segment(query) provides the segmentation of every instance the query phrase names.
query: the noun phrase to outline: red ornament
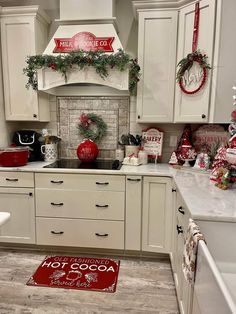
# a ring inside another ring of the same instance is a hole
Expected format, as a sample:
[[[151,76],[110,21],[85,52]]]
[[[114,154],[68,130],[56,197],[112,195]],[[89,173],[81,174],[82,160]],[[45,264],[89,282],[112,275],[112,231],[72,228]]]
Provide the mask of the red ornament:
[[[83,162],[92,162],[97,158],[99,151],[97,146],[96,143],[89,139],[84,139],[79,145],[77,149],[77,155],[79,159]]]

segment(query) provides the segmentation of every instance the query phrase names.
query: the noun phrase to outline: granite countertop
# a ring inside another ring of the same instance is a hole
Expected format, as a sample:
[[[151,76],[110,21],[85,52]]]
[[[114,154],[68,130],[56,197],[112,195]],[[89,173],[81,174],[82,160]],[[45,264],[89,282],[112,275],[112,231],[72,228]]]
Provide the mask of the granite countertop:
[[[236,196],[235,189],[221,190],[214,185],[214,183],[209,180],[209,173],[203,173],[185,169],[186,170],[178,170],[173,168],[167,164],[152,164],[137,166],[124,166],[119,170],[106,170],[74,169],[42,168],[46,165],[50,164],[50,162],[32,162],[22,167],[0,167],[0,171],[13,171],[36,172],[66,173],[97,174],[133,175],[163,176],[174,178],[176,185],[188,208],[194,219],[199,220],[221,221],[232,222],[236,222]]]

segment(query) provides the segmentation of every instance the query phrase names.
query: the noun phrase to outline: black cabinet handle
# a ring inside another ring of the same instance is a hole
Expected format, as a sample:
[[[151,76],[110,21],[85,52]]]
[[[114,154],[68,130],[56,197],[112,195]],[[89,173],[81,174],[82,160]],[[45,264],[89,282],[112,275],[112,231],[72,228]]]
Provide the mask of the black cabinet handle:
[[[14,179],[8,178],[6,178],[6,181],[15,182],[19,181],[19,179],[13,178]]]
[[[61,180],[57,181],[51,180],[50,182],[54,184],[61,184],[65,181]]]
[[[185,211],[184,211],[182,206],[181,205],[178,209],[179,212],[184,215],[185,213]]]
[[[109,182],[96,182],[96,185],[109,185]]]
[[[110,206],[106,204],[107,205],[102,205],[96,204],[95,206],[99,208],[108,208]]]
[[[29,196],[33,196],[33,193],[31,192],[30,191]]]
[[[177,224],[177,230],[178,234],[183,233],[183,231],[182,226],[178,226]]]
[[[140,119],[140,115],[138,115],[138,119]]]
[[[128,181],[138,182],[142,180],[141,179],[137,179],[127,178]]]
[[[51,231],[52,234],[55,234],[60,235],[65,233],[62,231]]]
[[[106,233],[102,234],[98,233],[95,233],[96,236],[103,237],[107,237],[109,235]]]
[[[203,115],[201,116],[203,119],[207,117],[206,116],[205,114],[201,114]]]
[[[172,192],[176,192],[176,189],[174,188],[172,188]]]
[[[51,202],[51,205],[56,206],[63,206],[65,204],[63,203],[57,203]]]
[[[36,118],[37,118],[37,114],[33,114],[33,117]]]

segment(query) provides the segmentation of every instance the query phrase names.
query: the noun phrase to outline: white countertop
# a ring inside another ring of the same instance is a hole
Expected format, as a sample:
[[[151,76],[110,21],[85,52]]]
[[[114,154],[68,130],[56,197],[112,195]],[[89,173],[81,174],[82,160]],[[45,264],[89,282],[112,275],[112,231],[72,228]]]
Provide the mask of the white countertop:
[[[214,183],[209,180],[209,174],[206,173],[196,172],[185,170],[177,170],[166,164],[152,164],[137,166],[124,166],[119,170],[106,170],[74,169],[42,168],[46,165],[51,164],[48,162],[30,162],[26,166],[18,167],[0,167],[0,171],[17,171],[32,172],[71,173],[104,174],[127,175],[135,175],[162,176],[173,177],[178,189],[194,219],[200,220],[223,221],[236,222],[236,189],[222,190],[214,186]]]

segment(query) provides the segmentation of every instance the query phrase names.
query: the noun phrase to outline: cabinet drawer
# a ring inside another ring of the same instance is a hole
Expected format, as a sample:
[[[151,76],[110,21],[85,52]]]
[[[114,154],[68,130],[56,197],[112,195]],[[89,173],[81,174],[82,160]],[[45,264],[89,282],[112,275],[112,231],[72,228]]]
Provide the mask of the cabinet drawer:
[[[97,191],[125,191],[125,177],[117,175],[100,175],[78,174],[64,174],[46,173],[48,174],[37,173],[35,176],[36,187],[39,188],[61,189],[59,190],[70,189],[90,190]]]
[[[124,220],[124,203],[125,201],[124,192],[102,191],[93,191],[95,192],[86,191],[66,190],[62,192],[61,190],[36,189],[36,215],[39,216],[53,217],[76,218],[119,220]]]
[[[40,245],[71,246],[80,247],[109,248],[112,249],[124,249],[124,223],[116,221],[101,221],[77,219],[43,218],[36,218],[36,226],[37,244]]]
[[[8,171],[10,172],[0,172],[0,186],[9,187],[34,187],[34,177],[33,173],[19,172],[12,172]]]

